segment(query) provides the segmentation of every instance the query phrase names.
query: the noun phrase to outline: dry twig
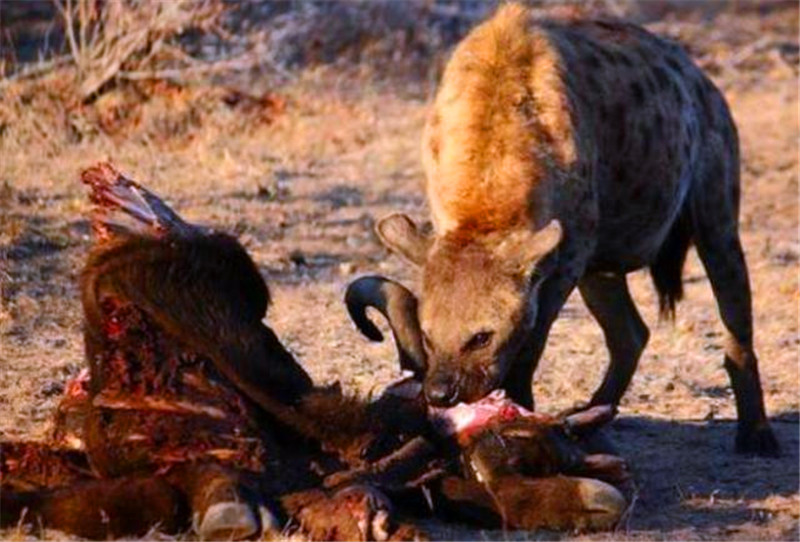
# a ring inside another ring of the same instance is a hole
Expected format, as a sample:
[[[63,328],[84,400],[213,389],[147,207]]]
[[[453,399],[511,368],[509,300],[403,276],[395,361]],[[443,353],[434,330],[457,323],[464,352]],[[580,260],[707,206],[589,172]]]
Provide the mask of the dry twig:
[[[177,47],[170,46],[170,42],[191,28],[208,31],[218,27],[218,21],[225,8],[220,0],[172,0],[168,2],[136,2],[132,0],[112,0],[102,3],[97,0],[53,0],[63,20],[71,59],[77,69],[79,100],[85,101],[97,93],[103,86],[122,72],[135,73],[153,72],[158,70],[157,65],[166,61],[172,61],[178,65],[170,69],[179,71],[187,65],[192,66],[196,61]]]

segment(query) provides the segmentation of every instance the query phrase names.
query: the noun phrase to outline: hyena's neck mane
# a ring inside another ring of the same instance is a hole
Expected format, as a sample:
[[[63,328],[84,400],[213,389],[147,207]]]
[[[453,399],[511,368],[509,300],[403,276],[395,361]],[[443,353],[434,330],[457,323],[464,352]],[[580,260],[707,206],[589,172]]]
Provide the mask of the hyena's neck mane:
[[[502,7],[497,16],[475,29],[458,47],[448,65],[433,110],[426,127],[423,150],[428,179],[428,192],[437,228],[441,232],[451,231],[466,223],[477,225],[478,229],[498,230],[533,221],[545,221],[549,213],[542,185],[553,169],[567,166],[575,160],[575,145],[567,95],[560,74],[560,57],[543,29],[532,25],[527,11],[519,5],[512,4]]]

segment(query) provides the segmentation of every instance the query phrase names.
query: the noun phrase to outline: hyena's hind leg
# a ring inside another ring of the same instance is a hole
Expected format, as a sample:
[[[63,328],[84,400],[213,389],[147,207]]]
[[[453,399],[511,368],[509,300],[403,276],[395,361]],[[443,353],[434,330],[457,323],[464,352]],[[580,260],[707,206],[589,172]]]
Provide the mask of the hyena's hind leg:
[[[649,338],[649,332],[630,295],[625,275],[621,274],[602,274],[598,273],[584,276],[579,283],[579,290],[589,310],[602,328],[610,356],[610,362],[602,383],[592,397],[591,404],[596,405],[608,404],[617,405],[625,392],[635,371],[641,354]]]
[[[738,159],[725,159],[719,136],[710,138],[708,149],[716,147],[720,152],[710,155],[690,195],[692,233],[699,256],[705,268],[718,304],[720,315],[727,332],[724,365],[729,375],[735,396],[738,416],[736,447],[737,452],[765,455],[778,455],[779,446],[766,417],[757,359],[753,347],[753,333],[751,292],[747,268],[738,232],[739,182]]]

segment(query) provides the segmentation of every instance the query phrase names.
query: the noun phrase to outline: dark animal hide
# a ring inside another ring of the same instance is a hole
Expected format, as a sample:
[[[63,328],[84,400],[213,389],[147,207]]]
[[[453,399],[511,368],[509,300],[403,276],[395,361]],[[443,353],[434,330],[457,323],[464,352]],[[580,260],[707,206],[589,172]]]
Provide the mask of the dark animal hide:
[[[542,417],[496,418],[468,434],[444,435],[432,423],[423,397],[388,392],[372,403],[343,395],[337,386],[318,389],[264,322],[270,294],[253,261],[233,237],[185,222],[153,194],[104,163],[83,172],[95,205],[91,221],[97,238],[81,277],[88,372],[69,383],[56,415],[56,428],[50,443],[1,443],[2,526],[27,521],[94,539],[145,534],[154,528],[173,533],[192,528],[203,538],[241,539],[284,525],[314,539],[375,540],[423,538],[421,531],[395,518],[424,511],[423,487],[443,516],[464,518],[464,510],[476,510],[469,519],[515,528],[593,528],[609,526],[621,513],[614,489],[591,477],[617,482],[624,476],[624,464],[611,456],[586,455],[579,440],[568,435],[565,420]]]

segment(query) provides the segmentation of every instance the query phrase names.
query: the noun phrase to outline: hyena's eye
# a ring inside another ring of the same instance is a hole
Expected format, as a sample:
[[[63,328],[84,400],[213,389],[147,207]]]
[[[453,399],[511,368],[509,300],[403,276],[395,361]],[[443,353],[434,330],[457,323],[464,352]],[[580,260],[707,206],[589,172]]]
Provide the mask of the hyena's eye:
[[[487,346],[490,343],[493,336],[493,332],[489,331],[482,331],[473,335],[464,345],[463,350],[466,351],[472,351],[480,349]]]

